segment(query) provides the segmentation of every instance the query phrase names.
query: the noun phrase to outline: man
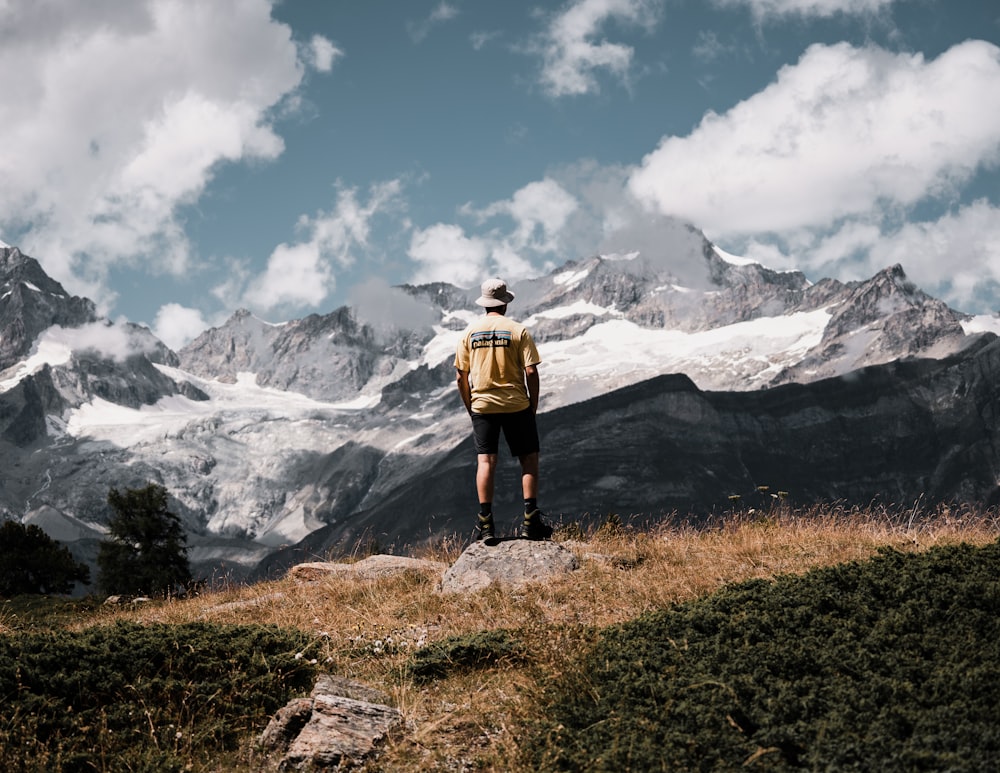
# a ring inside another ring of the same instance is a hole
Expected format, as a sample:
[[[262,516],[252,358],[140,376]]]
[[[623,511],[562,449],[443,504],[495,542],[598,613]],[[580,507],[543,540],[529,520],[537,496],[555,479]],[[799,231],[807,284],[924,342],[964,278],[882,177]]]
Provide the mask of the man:
[[[519,323],[505,318],[507,306],[514,298],[503,279],[493,278],[481,283],[481,295],[475,302],[486,310],[485,316],[467,326],[457,347],[455,362],[458,390],[472,421],[477,457],[476,485],[480,504],[476,537],[490,545],[496,542],[492,505],[501,430],[512,455],[518,458],[521,467],[524,517],[520,531],[521,538],[539,540],[551,537],[552,527],[545,523],[537,504],[539,457],[539,443],[536,419],[539,395],[538,352],[529,330]]]

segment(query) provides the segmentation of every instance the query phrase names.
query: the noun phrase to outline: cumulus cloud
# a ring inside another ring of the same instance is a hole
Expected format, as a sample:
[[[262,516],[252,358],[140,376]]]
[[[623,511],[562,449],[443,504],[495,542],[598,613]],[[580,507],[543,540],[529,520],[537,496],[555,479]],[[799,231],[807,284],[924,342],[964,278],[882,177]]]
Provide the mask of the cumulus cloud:
[[[945,297],[960,309],[989,309],[1000,312],[997,290],[1000,285],[1000,209],[985,200],[978,201],[933,221],[907,223],[896,231],[872,243],[868,256],[869,272],[898,263],[903,265],[909,275],[918,285],[940,297]]]
[[[161,307],[157,313],[153,326],[153,331],[156,336],[171,349],[177,351],[210,327],[203,314],[200,310],[188,307],[175,303],[169,303]]]
[[[576,198],[552,178],[529,183],[518,190],[509,198],[476,209],[470,203],[461,208],[460,215],[471,220],[471,227],[479,232],[468,235],[465,227],[457,224],[438,223],[426,229],[416,229],[411,235],[408,255],[417,265],[411,281],[418,283],[445,281],[465,287],[477,286],[486,274],[500,273],[510,280],[536,275],[563,247],[567,227],[578,206]]]
[[[409,257],[417,263],[412,280],[416,284],[438,281],[447,281],[461,287],[468,287],[480,281],[480,277],[486,272],[492,248],[487,240],[476,236],[467,236],[461,225],[438,223],[424,229],[416,229],[412,234],[408,252]]]
[[[486,275],[499,274],[511,282],[537,276],[569,260],[597,254],[640,254],[649,262],[672,273],[678,281],[688,286],[703,286],[707,281],[706,265],[702,255],[703,235],[689,223],[678,218],[649,212],[628,190],[629,168],[583,161],[553,169],[550,174],[517,190],[511,197],[479,208],[466,204],[458,214],[471,220],[470,226],[441,223],[413,232],[408,255],[418,264],[411,282],[445,281],[465,287],[476,287]]]
[[[588,94],[599,90],[598,72],[604,71],[621,81],[627,81],[633,62],[634,50],[631,46],[601,38],[602,29],[610,22],[624,23],[639,26],[654,24],[659,18],[663,4],[662,0],[574,0],[553,16],[537,47],[543,61],[540,81],[544,91],[554,97],[559,97]]]
[[[231,305],[233,297],[240,294],[233,285],[243,285],[241,305],[264,312],[276,309],[294,310],[318,306],[325,301],[336,286],[336,269],[351,267],[368,247],[373,218],[400,206],[401,181],[393,180],[372,186],[366,201],[361,199],[356,188],[340,188],[334,208],[329,212],[320,212],[314,217],[301,216],[297,228],[304,238],[292,244],[284,243],[273,249],[264,272],[248,278],[238,276],[216,289],[216,296]]]
[[[319,306],[334,288],[335,276],[329,259],[323,256],[322,245],[315,239],[306,242],[294,244],[280,244],[271,254],[265,271],[253,279],[244,296],[244,305],[266,311],[281,307]]]
[[[463,211],[474,216],[481,222],[500,215],[508,215],[514,222],[514,227],[508,238],[516,250],[529,247],[538,252],[550,251],[556,248],[558,236],[577,207],[577,200],[555,180],[548,177],[542,180],[529,183],[515,192],[511,199],[493,203],[479,211],[467,205]]]
[[[66,358],[70,352],[91,354],[121,362],[132,356],[155,351],[156,342],[143,327],[114,324],[100,320],[76,328],[50,327],[41,334],[36,344],[36,353],[43,356],[51,356],[52,352],[62,349],[66,352]]]
[[[628,182],[632,193],[653,210],[685,218],[720,236],[831,226],[835,221],[880,209],[911,206],[929,196],[947,195],[969,179],[981,166],[996,163],[1000,152],[1000,104],[988,97],[1000,92],[1000,47],[981,41],[967,41],[928,61],[919,55],[891,53],[876,47],[858,48],[847,44],[810,46],[797,64],[783,68],[773,84],[721,115],[709,112],[689,137],[664,137],[658,148],[645,157]]]
[[[62,282],[105,303],[111,295],[102,285],[112,265],[141,262],[149,272],[183,272],[190,266],[191,250],[177,212],[197,200],[221,163],[274,159],[284,148],[269,120],[274,109],[298,90],[306,68],[288,27],[272,20],[270,0],[138,0],[131,2],[64,3],[57,0],[9,0],[0,9],[0,176],[0,229],[29,252],[45,256],[47,269]],[[332,64],[335,52],[319,38],[308,47],[313,65],[321,69]]]
[[[966,312],[1000,311],[997,299],[1000,286],[1000,209],[983,198],[935,219],[893,225],[870,217],[846,220],[829,231],[791,233],[769,241],[750,239],[742,251],[745,256],[774,268],[793,268],[810,271],[817,276],[834,276],[843,280],[862,280],[894,264],[902,265],[909,278],[925,291]]]

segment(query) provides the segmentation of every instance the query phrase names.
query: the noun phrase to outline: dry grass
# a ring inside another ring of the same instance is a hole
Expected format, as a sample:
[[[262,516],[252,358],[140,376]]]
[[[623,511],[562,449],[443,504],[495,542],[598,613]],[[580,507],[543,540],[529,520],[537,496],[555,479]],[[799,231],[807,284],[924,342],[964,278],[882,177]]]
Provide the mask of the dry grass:
[[[518,770],[519,732],[537,716],[551,682],[574,668],[598,628],[634,618],[641,613],[707,594],[727,583],[791,573],[870,557],[882,546],[910,552],[959,542],[981,545],[998,539],[1000,523],[996,514],[970,508],[929,512],[834,508],[731,513],[709,527],[667,525],[648,531],[606,527],[565,543],[581,560],[581,568],[570,576],[518,590],[495,586],[467,596],[439,595],[434,574],[411,574],[376,580],[338,577],[306,585],[290,579],[208,593],[187,601],[147,605],[136,610],[100,611],[99,618],[174,623],[203,620],[225,623],[265,623],[311,631],[318,643],[321,663],[329,670],[385,689],[407,720],[407,732],[392,740],[372,770]],[[510,631],[529,647],[530,662],[448,677],[421,687],[400,675],[409,654],[430,641],[499,627]],[[450,545],[426,557],[453,562],[462,546]]]

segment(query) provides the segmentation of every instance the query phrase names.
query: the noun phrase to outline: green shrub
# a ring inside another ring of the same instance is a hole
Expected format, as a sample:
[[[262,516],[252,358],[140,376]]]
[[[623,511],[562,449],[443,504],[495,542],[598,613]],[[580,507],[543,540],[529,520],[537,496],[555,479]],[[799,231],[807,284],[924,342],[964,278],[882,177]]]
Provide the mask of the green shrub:
[[[262,730],[269,717],[295,693],[309,689],[314,675],[308,658],[295,656],[310,645],[304,633],[263,626],[224,626],[199,623],[143,626],[127,622],[74,632],[31,633],[0,637],[0,770],[181,770],[191,759],[206,759],[235,747],[250,734]]]
[[[810,572],[803,576],[736,584],[704,598],[607,629],[576,677],[562,681],[526,754],[529,767],[542,770],[732,770],[746,764],[762,770],[982,770],[994,768],[1000,758],[1000,727],[994,718],[1000,700],[1000,545],[978,548],[962,545],[909,555],[886,550],[874,559]]]
[[[523,657],[523,650],[519,642],[504,630],[490,630],[455,636],[423,647],[414,652],[404,668],[406,675],[419,684],[435,680],[454,673],[491,667],[503,662],[516,662]]]

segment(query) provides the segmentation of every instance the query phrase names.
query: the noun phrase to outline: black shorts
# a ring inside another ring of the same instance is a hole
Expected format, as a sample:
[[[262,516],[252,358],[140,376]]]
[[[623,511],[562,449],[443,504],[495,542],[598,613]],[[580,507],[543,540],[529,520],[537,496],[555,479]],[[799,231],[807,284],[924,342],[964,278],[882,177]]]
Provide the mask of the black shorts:
[[[540,447],[535,412],[530,409],[514,413],[474,413],[472,417],[475,445],[477,454],[498,454],[500,438],[501,429],[512,456],[519,457],[538,452]]]

